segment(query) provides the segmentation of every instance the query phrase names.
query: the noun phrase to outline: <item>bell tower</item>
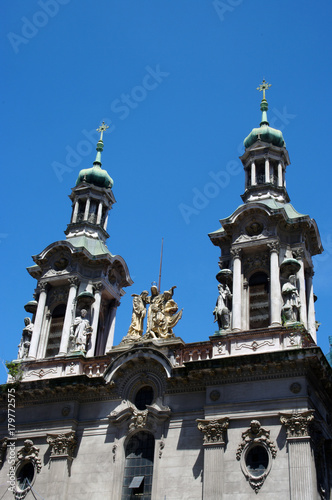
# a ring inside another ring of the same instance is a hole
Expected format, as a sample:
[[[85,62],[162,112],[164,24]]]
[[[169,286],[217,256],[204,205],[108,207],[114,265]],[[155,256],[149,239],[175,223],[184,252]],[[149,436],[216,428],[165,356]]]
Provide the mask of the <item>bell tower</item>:
[[[322,246],[316,222],[307,215],[301,214],[292,206],[286,189],[286,169],[290,164],[289,156],[282,132],[269,126],[267,115],[268,105],[265,94],[270,85],[264,80],[257,90],[264,92],[260,107],[263,116],[259,127],[253,129],[244,141],[245,153],[240,157],[245,171],[245,191],[242,197],[243,202],[231,216],[220,220],[221,228],[209,234],[212,243],[220,248],[221,252],[219,264],[220,270],[216,277],[219,282],[219,298],[214,312],[219,328],[215,335],[229,335],[236,332],[246,332],[255,338],[254,332],[267,332],[273,328],[294,327],[310,334],[311,341],[316,342],[316,325],[314,305],[315,297],[313,291],[313,256],[322,252]]]
[[[29,274],[37,280],[35,299],[27,303],[25,308],[28,313],[32,313],[32,318],[26,318],[18,356],[19,360],[31,362],[48,359],[58,359],[62,357],[91,357],[104,355],[113,345],[114,328],[117,309],[124,294],[123,288],[133,284],[126,263],[122,257],[112,254],[106,244],[108,215],[115,201],[112,189],[113,181],[107,172],[101,168],[101,154],[103,150],[103,133],[108,127],[104,122],[98,130],[101,136],[97,144],[97,155],[92,167],[80,171],[78,178],[70,196],[72,203],[72,215],[65,233],[67,238],[51,244],[39,254],[32,257],[36,264],[28,268]]]

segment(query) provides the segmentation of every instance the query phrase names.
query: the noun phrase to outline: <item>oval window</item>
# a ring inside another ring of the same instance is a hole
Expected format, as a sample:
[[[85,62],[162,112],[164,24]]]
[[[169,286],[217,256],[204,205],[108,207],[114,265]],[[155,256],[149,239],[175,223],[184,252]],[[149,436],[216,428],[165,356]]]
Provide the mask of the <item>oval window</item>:
[[[23,491],[30,487],[32,483],[34,477],[35,471],[34,465],[30,462],[26,462],[28,463],[23,464],[18,470],[16,474],[17,484],[19,490]]]
[[[257,445],[250,448],[247,453],[245,461],[247,469],[252,476],[257,477],[263,475],[266,470],[268,466],[269,460],[269,456],[267,450],[262,445]]]

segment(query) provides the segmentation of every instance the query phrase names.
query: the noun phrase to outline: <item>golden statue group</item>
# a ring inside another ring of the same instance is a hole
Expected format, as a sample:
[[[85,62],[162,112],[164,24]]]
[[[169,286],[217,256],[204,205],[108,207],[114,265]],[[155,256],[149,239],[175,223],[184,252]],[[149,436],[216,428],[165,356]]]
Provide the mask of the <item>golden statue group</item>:
[[[147,291],[143,291],[140,295],[132,294],[133,300],[133,309],[131,323],[127,334],[122,341],[123,343],[135,341],[141,339],[146,339],[155,338],[166,339],[175,337],[172,329],[182,317],[182,310],[178,312],[178,305],[172,298],[174,293],[175,285],[165,292],[159,294],[157,286],[153,285],[151,288],[151,296]],[[143,337],[143,324],[147,314],[147,325],[145,333]],[[148,312],[146,306],[149,305]]]

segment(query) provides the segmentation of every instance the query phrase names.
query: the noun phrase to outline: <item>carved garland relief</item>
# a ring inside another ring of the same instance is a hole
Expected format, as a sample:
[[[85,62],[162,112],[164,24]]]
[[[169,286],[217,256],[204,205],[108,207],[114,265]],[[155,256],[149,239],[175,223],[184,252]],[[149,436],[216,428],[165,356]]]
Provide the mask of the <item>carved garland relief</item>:
[[[263,428],[258,420],[252,420],[248,429],[242,433],[242,441],[239,445],[236,454],[237,461],[240,461],[242,471],[249,483],[256,493],[258,493],[271,469],[272,461],[276,456],[277,453],[277,449],[274,443],[270,438],[270,431]]]

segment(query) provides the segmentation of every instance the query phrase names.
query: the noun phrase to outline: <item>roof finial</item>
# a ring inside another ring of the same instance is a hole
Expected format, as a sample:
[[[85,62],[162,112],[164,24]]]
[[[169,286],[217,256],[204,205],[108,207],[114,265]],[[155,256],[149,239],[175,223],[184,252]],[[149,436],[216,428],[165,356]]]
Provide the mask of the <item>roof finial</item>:
[[[259,91],[263,91],[263,97],[261,103],[260,108],[262,112],[262,120],[260,124],[260,126],[265,125],[269,125],[269,123],[267,119],[267,115],[268,105],[267,101],[265,97],[265,92],[270,86],[271,88],[271,84],[267,83],[264,78],[262,82],[257,89]]]
[[[104,147],[103,140],[103,133],[110,127],[103,121],[101,126],[97,129],[96,129],[98,133],[99,131],[101,135],[96,147],[97,153],[96,158],[94,162],[94,164],[99,164],[97,165],[101,166],[101,153],[103,150],[103,145]]]
[[[101,142],[103,139],[103,132],[110,127],[103,121],[101,126],[97,129],[96,130],[101,133],[100,140]]]
[[[266,99],[265,94],[265,90],[267,90],[270,86],[271,88],[271,84],[268,83],[264,80],[266,79],[263,79],[262,84],[261,83],[257,89],[259,91],[263,91],[263,100],[265,100]]]

